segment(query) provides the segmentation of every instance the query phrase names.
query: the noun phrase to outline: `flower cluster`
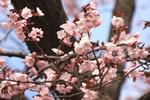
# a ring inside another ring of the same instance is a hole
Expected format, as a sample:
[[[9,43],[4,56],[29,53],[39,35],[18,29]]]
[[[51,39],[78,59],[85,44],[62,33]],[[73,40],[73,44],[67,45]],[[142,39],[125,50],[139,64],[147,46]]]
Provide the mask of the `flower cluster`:
[[[138,63],[139,64],[140,63],[135,60],[138,59],[143,59],[147,57],[149,53],[148,52],[148,51],[143,48],[142,43],[138,38],[141,36],[138,33],[128,34],[125,31],[124,20],[120,17],[113,16],[112,20],[112,24],[114,27],[115,31],[117,34],[112,37],[112,41],[107,43],[99,43],[101,44],[94,43],[98,46],[94,46],[94,45],[90,38],[92,31],[91,29],[100,25],[103,18],[99,18],[99,14],[96,10],[95,4],[92,2],[82,8],[83,9],[78,19],[77,17],[74,21],[75,22],[68,22],[60,26],[64,29],[62,30],[57,33],[59,39],[63,41],[66,44],[73,45],[74,45],[74,52],[78,54],[85,55],[85,57],[81,57],[76,61],[78,65],[78,73],[83,73],[92,72],[92,75],[96,77],[94,77],[96,83],[104,83],[111,82],[111,79],[115,78],[117,75],[117,65],[124,65],[127,61],[131,61],[131,65],[128,67],[124,69],[125,74],[130,78],[134,79],[140,76],[141,76],[141,74],[137,68],[136,69]],[[101,51],[97,59],[95,56],[94,59],[90,59],[88,54],[91,52],[94,52],[93,54],[96,55],[94,51],[94,50],[98,49]],[[73,44],[70,41],[71,36],[76,38],[76,42]],[[89,91],[88,87],[84,87],[85,90]],[[85,98],[89,96],[87,96],[82,98]],[[95,99],[91,99],[89,100],[93,100]],[[90,84],[85,83],[88,85]],[[134,66],[132,65],[135,64]]]
[[[94,2],[92,2],[90,3],[84,7],[83,6],[83,10],[79,16],[79,18],[77,18],[72,22],[66,21],[68,22],[60,26],[63,30],[57,32],[58,38],[62,40],[63,40],[64,43],[70,46],[71,46],[72,43],[70,42],[70,38],[76,36],[76,38],[78,38],[82,40],[81,43],[78,44],[78,43],[75,44],[75,48],[78,47],[79,47],[78,49],[82,47],[82,46],[86,47],[92,44],[89,44],[90,40],[87,36],[86,34],[89,33],[87,34],[91,35],[92,28],[101,25],[102,20],[103,19],[99,17],[99,14],[97,10],[96,11],[96,6]],[[81,50],[80,52],[85,51],[86,49],[85,47],[85,50]]]
[[[117,28],[122,27],[120,26],[124,26],[124,22],[123,18],[119,17],[113,16],[112,21],[112,25],[116,27]]]
[[[0,81],[1,79],[0,88],[0,97],[5,98],[12,98],[10,97],[19,93],[22,93],[26,90],[37,91],[39,94],[33,97],[34,100],[53,100],[54,97],[57,97],[55,93],[59,92],[58,97],[65,99],[74,90],[80,92],[72,95],[83,95],[82,100],[96,100],[98,97],[98,93],[97,89],[106,87],[113,82],[112,79],[117,77],[118,65],[124,65],[127,61],[131,64],[124,69],[124,77],[134,78],[132,79],[135,81],[137,77],[146,76],[145,83],[150,84],[150,76],[149,72],[144,71],[149,65],[149,61],[148,57],[149,53],[147,49],[145,49],[143,43],[139,39],[139,33],[127,34],[126,31],[126,27],[124,24],[124,20],[120,17],[112,17],[112,25],[114,26],[115,32],[110,42],[104,43],[92,42],[91,38],[92,32],[92,28],[98,27],[102,23],[102,18],[100,18],[94,2],[92,2],[82,7],[82,11],[78,18],[77,18],[72,22],[68,21],[64,24],[60,26],[62,30],[57,32],[57,35],[61,42],[69,46],[73,46],[74,50],[66,54],[61,50],[53,47],[52,51],[58,55],[55,57],[44,55],[39,55],[35,53],[30,54],[23,59],[23,63],[26,65],[26,70],[22,73],[13,71],[15,70],[9,70],[6,65],[4,59],[0,57]],[[8,28],[13,28],[17,31],[18,37],[23,41],[27,36],[31,39],[38,42],[40,37],[41,39],[43,36],[43,30],[33,27],[31,32],[28,32],[25,37],[24,30],[28,24],[27,20],[31,18],[33,15],[32,11],[26,7],[22,10],[21,16],[13,11],[10,12],[9,19],[10,19],[8,23],[2,23],[3,27]],[[38,16],[42,16],[44,15],[38,7],[37,10]],[[75,38],[74,42],[69,41],[71,38]],[[145,69],[139,72],[139,68]],[[41,61],[41,56],[44,58]],[[53,96],[50,95],[51,92]]]
[[[8,23],[3,22],[2,24],[1,22],[2,27],[6,29],[8,28],[10,29],[14,29],[16,31],[16,35],[19,40],[23,41],[28,38],[30,39],[30,38],[34,41],[40,41],[40,39],[38,39],[43,37],[43,31],[41,29],[35,28],[33,27],[31,32],[29,32],[28,26],[30,23],[29,24],[28,19],[32,17],[33,15],[33,14],[32,10],[27,7],[24,7],[26,8],[22,8],[24,9],[22,10],[20,15],[16,12],[14,10],[10,10],[10,12],[8,16],[9,19]],[[41,10],[37,7],[37,16],[42,16],[44,15]]]

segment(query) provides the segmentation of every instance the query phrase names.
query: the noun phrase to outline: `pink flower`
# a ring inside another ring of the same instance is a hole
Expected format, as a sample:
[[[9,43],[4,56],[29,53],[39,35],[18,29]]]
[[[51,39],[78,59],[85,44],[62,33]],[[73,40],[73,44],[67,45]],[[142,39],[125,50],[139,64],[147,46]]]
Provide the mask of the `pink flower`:
[[[109,81],[107,82],[111,81],[111,79],[115,78],[117,75],[117,68],[111,68],[108,70],[108,69],[109,68],[105,68],[104,73],[105,75],[106,71],[107,73],[106,76],[104,77],[104,81]],[[107,71],[107,70],[109,71],[107,72]]]
[[[38,60],[36,64],[38,66],[39,70],[49,64],[47,63],[49,62],[42,60]]]
[[[107,50],[112,50],[112,51],[116,49],[117,47],[114,43],[110,42],[109,42],[105,44]]]
[[[57,75],[55,71],[50,68],[49,68],[45,70],[44,73],[45,74],[47,78],[46,77],[46,81],[54,81],[57,77]],[[51,82],[49,82],[45,84],[48,86],[51,86]],[[41,80],[44,81],[45,81],[45,79]]]
[[[64,84],[57,84],[56,86],[56,90],[60,92],[58,93],[65,94],[66,94],[66,89]]]
[[[112,20],[110,21],[112,21],[112,25],[116,27],[117,28],[122,27],[120,26],[124,26],[124,20],[120,17],[113,16]]]
[[[124,52],[124,48],[121,46],[115,46],[117,45],[111,42],[109,42],[105,44],[105,46],[107,50],[105,50],[102,52],[102,56],[105,62],[108,63],[120,64],[124,64],[126,60],[125,58],[126,56]]]
[[[84,95],[82,99],[83,100],[94,100],[98,99],[98,92],[91,90],[89,90],[85,88],[81,88],[81,89],[84,93]]]
[[[38,39],[43,37],[43,31],[41,29],[37,28],[34,28],[33,26],[32,31],[27,35],[30,37],[35,41],[38,41],[36,42],[40,41],[40,39]]]
[[[72,83],[76,83],[78,79],[75,77],[74,76],[71,80]]]
[[[24,41],[26,37],[24,34],[24,30],[22,29],[26,26],[24,25],[27,25],[27,21],[25,20],[19,20],[19,15],[16,13],[12,11],[11,10],[9,16],[8,14],[9,19],[8,23],[1,23],[2,27],[5,28],[15,29],[17,38],[22,41]]]
[[[74,88],[71,86],[67,86],[66,89],[67,94],[68,92],[72,92],[70,91]]]
[[[56,86],[56,90],[60,92],[58,93],[65,94],[69,92],[72,92],[70,91],[74,88],[73,87],[68,85],[66,86],[63,84],[57,84]]]
[[[129,78],[134,78],[135,77],[141,76],[141,73],[139,72],[138,69],[134,69],[136,67],[136,63],[133,62],[131,62],[131,64],[128,67],[124,69],[124,72],[129,75],[128,76]],[[133,70],[134,69],[134,70]],[[129,73],[129,74],[128,73]]]
[[[33,58],[33,57],[29,55],[28,57],[27,55],[23,61],[24,64],[28,67],[33,67],[33,66],[35,62],[35,58]]]
[[[21,16],[25,19],[27,19],[33,16],[32,15],[31,9],[30,9],[27,7],[26,7],[24,8],[23,9],[21,13]]]
[[[93,2],[88,3],[90,4],[90,8],[94,10],[96,10],[96,4]]]
[[[92,72],[92,75],[99,75],[99,71],[100,70],[96,69]]]
[[[61,50],[56,48],[52,48],[52,51],[58,55],[61,55],[65,53]]]
[[[65,70],[67,70],[69,72],[73,72],[74,70],[75,65],[76,63],[76,59],[71,59],[71,63],[66,64],[68,65],[63,66]],[[63,57],[62,58],[63,60]]]
[[[141,58],[146,58],[149,54],[149,52],[144,49],[142,51],[141,49],[140,55],[141,53]]]
[[[10,21],[13,22],[18,20],[19,16],[20,15],[12,11],[11,10],[8,16]]]
[[[103,20],[103,18],[96,17],[94,21],[93,19],[93,27],[98,27],[100,24],[101,26],[101,24]]]
[[[99,17],[99,14],[97,10],[96,11],[96,6],[94,2],[89,3],[86,7],[88,10],[86,12],[82,12],[79,16],[79,21],[76,22],[76,23],[78,30],[77,29],[78,33],[90,33],[88,32],[92,29],[90,28],[96,27],[100,25],[101,25],[102,20],[103,19]]]
[[[44,14],[40,9],[39,7],[36,7],[37,12],[39,16],[44,16]]]
[[[87,36],[83,36],[81,39],[81,41],[79,43],[84,50],[90,50],[92,45],[89,37]]]
[[[149,52],[144,49],[134,48],[129,47],[131,48],[128,48],[128,54],[131,59],[137,58],[141,57],[139,58],[144,58],[148,56],[149,53],[147,53]]]
[[[75,42],[74,45],[74,49],[76,53],[81,54],[85,51],[84,50],[81,45],[78,44],[80,43]]]
[[[64,24],[59,27],[63,28],[66,33],[71,36],[75,36],[76,34],[76,25],[74,23],[67,21],[68,22]]]
[[[126,34],[126,32],[124,31],[120,33],[120,37],[118,43],[119,44],[127,44],[132,45],[136,43],[140,43],[140,40],[138,39],[139,37],[140,36],[136,33],[137,34],[133,33],[135,34]]]
[[[87,71],[91,71],[97,68],[97,66],[95,62],[96,61],[84,60],[82,64],[78,64],[79,66],[79,73],[83,73]]]
[[[70,80],[72,75],[67,72],[63,72],[60,77],[61,80],[68,81]]]
[[[44,87],[40,90],[42,91],[39,91],[39,94],[43,97],[49,97],[49,91],[48,87]]]
[[[18,21],[19,15],[14,12],[10,11],[9,16],[8,14],[9,22],[7,23],[1,23],[3,28],[15,28],[15,26],[17,22],[16,23],[17,19]]]
[[[71,37],[68,37],[64,38],[63,42],[68,46],[71,46],[72,44],[70,40]]]
[[[11,80],[22,81],[20,82],[32,81],[28,76],[27,74],[19,73],[20,72],[12,74],[11,74],[9,78]]]
[[[16,35],[19,40],[24,41],[26,37],[24,34],[25,33],[21,33],[17,32]]]
[[[92,45],[90,40],[88,36],[83,36],[80,41],[79,43],[75,42],[74,47],[75,52],[79,54],[84,54],[82,53],[86,52],[86,50],[91,50]]]
[[[57,34],[58,39],[62,40],[63,39],[67,36],[64,30],[60,30],[62,31],[58,31]]]

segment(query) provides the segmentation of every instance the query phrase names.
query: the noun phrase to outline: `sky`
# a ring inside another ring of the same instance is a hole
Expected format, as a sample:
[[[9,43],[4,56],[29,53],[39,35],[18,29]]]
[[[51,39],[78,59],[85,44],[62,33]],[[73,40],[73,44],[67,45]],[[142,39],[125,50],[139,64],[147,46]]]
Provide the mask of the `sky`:
[[[130,33],[134,32],[138,32],[142,35],[141,36],[140,40],[148,45],[150,45],[150,41],[149,43],[150,37],[150,28],[148,28],[145,30],[142,29],[143,25],[144,25],[143,20],[146,21],[150,21],[150,10],[149,3],[150,5],[150,0],[136,0],[136,9],[133,17],[132,26],[130,32]],[[101,42],[107,42],[108,35],[110,30],[110,23],[112,15],[113,7],[114,7],[114,3],[113,2],[106,5],[100,5],[102,6],[98,7],[98,11],[100,12],[100,17],[103,18],[103,21],[101,26],[97,28],[93,29],[93,33],[92,40],[95,41],[99,40]],[[15,34],[16,33],[12,31],[6,40],[2,42],[0,42],[0,47],[5,48],[3,49],[7,51],[11,51],[20,52],[29,53],[29,52],[26,45],[20,41],[16,39]],[[139,86],[135,85],[130,78],[123,86],[122,93],[121,91],[121,96],[120,100],[124,100],[122,99],[130,95],[132,97],[137,97],[141,95],[141,92],[143,92],[142,88],[145,87],[149,87],[140,81],[138,81],[135,83],[141,85]],[[9,67],[18,69],[20,71],[24,69],[24,65],[22,63],[22,59],[14,57],[5,57],[9,66]],[[32,100],[31,97],[37,93],[29,92],[30,91],[26,92],[26,96],[31,100]],[[3,38],[8,30],[5,30],[1,29],[0,36],[0,40]],[[87,4],[89,0],[81,0],[77,3],[81,6]],[[3,15],[0,15],[0,22],[7,22],[7,18]],[[11,5],[10,8],[12,8]],[[72,18],[69,19],[72,20]]]

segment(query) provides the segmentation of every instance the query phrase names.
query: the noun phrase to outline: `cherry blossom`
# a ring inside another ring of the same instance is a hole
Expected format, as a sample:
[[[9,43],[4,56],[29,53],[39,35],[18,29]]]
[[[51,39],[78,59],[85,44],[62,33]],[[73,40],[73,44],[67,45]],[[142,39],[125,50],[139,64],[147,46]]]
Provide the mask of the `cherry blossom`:
[[[71,80],[72,84],[73,83],[77,82],[77,78],[75,77],[74,76]]]
[[[27,55],[23,61],[24,64],[28,67],[33,67],[33,66],[35,62],[35,58],[33,57],[31,56],[33,55],[29,55],[28,57]]]
[[[133,70],[136,67],[136,63],[133,62],[131,62],[131,64],[126,69],[124,69],[124,72],[127,73],[130,72],[128,76],[129,78],[134,78],[134,77],[137,77],[140,76],[142,74],[137,69]],[[131,71],[132,69],[133,71]],[[130,72],[131,71],[131,72]]]
[[[52,51],[57,54],[60,55],[61,55],[65,53],[61,50],[56,48],[52,48]]]
[[[55,94],[64,97],[71,94],[73,90],[77,91],[83,95],[82,100],[94,100],[98,99],[98,93],[97,89],[104,88],[113,82],[112,79],[117,77],[117,66],[124,65],[127,61],[131,64],[124,69],[124,73],[125,75],[120,78],[124,79],[125,77],[132,78],[134,82],[135,79],[145,75],[145,83],[150,84],[149,73],[146,69],[148,69],[149,65],[149,59],[148,61],[149,52],[148,50],[139,39],[140,36],[139,33],[126,34],[126,27],[124,30],[120,30],[125,27],[124,24],[124,20],[120,17],[113,16],[112,20],[112,24],[117,34],[113,36],[110,42],[103,43],[93,42],[91,39],[91,35],[93,34],[92,29],[101,25],[102,21],[96,8],[96,3],[92,2],[82,7],[82,10],[78,17],[75,18],[74,21],[68,21],[60,26],[61,30],[57,32],[57,36],[60,41],[60,46],[63,46],[65,44],[69,46],[73,46],[73,51],[66,53],[58,48],[51,49],[58,56],[52,56],[41,53],[42,54],[38,54],[34,52],[24,57],[23,62],[25,66],[25,71],[21,72],[8,68],[6,62],[4,58],[0,56],[0,97],[10,99],[14,95],[22,93],[23,94],[25,90],[36,91],[39,93],[33,97],[33,100],[53,100],[53,96],[50,96],[50,93],[55,93],[59,92],[61,95]],[[44,16],[44,14],[39,7],[36,7],[36,11],[33,11],[26,6],[18,15],[17,12],[11,10],[8,16],[9,20],[8,23],[4,22],[0,24],[5,28],[11,28],[16,31],[16,35],[20,40],[25,41],[30,41],[39,42],[42,37],[44,32],[39,28],[31,27],[31,30],[27,27],[32,23],[28,20],[33,16]],[[4,1],[0,0],[0,7]],[[5,51],[0,48],[1,53]],[[70,41],[74,37],[74,42]],[[6,5],[4,2],[4,8]]]
[[[72,75],[66,72],[63,72],[61,76],[60,77],[61,80],[68,81],[70,80]]]
[[[94,70],[96,67],[97,69],[97,66],[95,62],[96,61],[83,60],[85,61],[81,64],[79,64],[79,73],[82,73],[87,71]]]
[[[44,16],[44,14],[40,9],[39,7],[36,7],[37,12],[39,16]]]
[[[102,19],[103,18],[99,18],[99,13],[95,10],[97,9],[93,9],[94,8],[93,5],[94,6],[93,3],[94,2],[90,3],[92,6],[92,9],[90,5],[89,7],[88,5],[87,9],[91,9],[89,10],[85,13],[86,12],[82,12],[79,16],[79,18],[80,20],[76,22],[78,28],[78,32],[81,33],[87,33],[92,27],[96,27],[100,25],[101,25]],[[89,15],[86,15],[87,14]]]
[[[63,30],[59,31],[58,30],[57,35],[58,39],[62,40],[63,39],[67,36],[66,32]]]
[[[92,45],[88,36],[84,36],[80,39],[82,40],[78,43],[76,41],[74,45],[75,51],[75,52],[81,54],[85,52],[87,50],[91,50]]]
[[[98,93],[95,91],[89,90],[85,88],[81,88],[81,90],[85,93],[82,99],[83,100],[96,100],[98,97]]]
[[[39,70],[43,68],[43,67],[48,65],[48,62],[43,60],[38,60],[36,63],[37,67],[38,65]]]
[[[73,36],[76,34],[76,25],[74,23],[67,21],[68,22],[64,24],[60,26],[60,27],[64,29],[64,31],[68,34],[66,35]]]
[[[112,21],[112,25],[116,27],[117,28],[122,27],[120,26],[124,26],[124,20],[120,17],[113,16]]]
[[[56,86],[56,90],[60,92],[58,93],[65,94],[68,92],[71,92],[72,88],[71,86],[64,87],[66,86],[63,84],[57,84]]]
[[[104,78],[104,83],[105,81],[111,81],[111,79],[115,78],[117,76],[117,73],[116,73],[117,72],[117,69],[116,68],[110,68],[109,71],[108,68],[105,68],[104,73],[106,73],[107,72],[107,75],[105,76],[105,78]],[[108,72],[107,71],[108,71]]]
[[[30,37],[35,41],[40,41],[40,39],[38,39],[43,37],[43,31],[41,29],[37,28],[34,28],[33,26],[32,31],[27,35]]]
[[[31,11],[32,10],[27,7],[23,8],[23,9],[21,13],[21,16],[25,19],[27,19],[33,16]]]

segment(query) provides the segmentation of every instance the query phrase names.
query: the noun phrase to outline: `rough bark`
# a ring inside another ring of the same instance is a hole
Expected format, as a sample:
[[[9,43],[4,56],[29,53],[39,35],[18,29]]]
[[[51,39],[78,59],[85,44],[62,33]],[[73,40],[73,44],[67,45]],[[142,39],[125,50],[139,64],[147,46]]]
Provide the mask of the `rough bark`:
[[[123,18],[125,23],[125,25],[129,26],[128,27],[127,33],[129,33],[131,27],[132,17],[134,13],[135,5],[135,0],[116,0],[115,7],[113,11],[121,11],[122,9],[124,10],[124,14]],[[113,99],[111,100],[117,100],[119,99],[121,87],[124,82],[124,80],[119,80],[121,81],[118,81],[114,83],[109,87],[106,89],[106,95],[107,93],[109,97],[110,96],[111,99],[109,100]],[[119,72],[123,72],[124,67],[122,66],[118,66],[118,71],[119,73],[117,74],[117,78],[120,77],[121,77],[125,74]],[[112,33],[112,27],[111,25],[110,35],[109,33],[108,41],[110,41],[111,37],[115,34]]]
[[[42,17],[34,17],[30,20],[35,23],[34,25],[30,26],[29,27],[29,28],[33,27],[42,28],[43,32],[44,30],[44,35],[40,42],[38,42],[39,46],[40,46],[44,53],[49,54],[53,54],[51,50],[51,48],[57,48],[59,44],[59,41],[56,34],[57,31],[60,30],[60,25],[66,22],[67,18],[62,6],[61,1],[62,0],[12,0],[12,3],[17,11],[20,11],[18,10],[22,9],[27,6],[27,7],[31,9],[36,9],[34,8],[38,7],[42,10],[45,15]],[[41,50],[32,42],[27,42],[28,47],[31,52],[36,52],[41,53]],[[64,51],[68,51],[68,49],[67,49]]]

